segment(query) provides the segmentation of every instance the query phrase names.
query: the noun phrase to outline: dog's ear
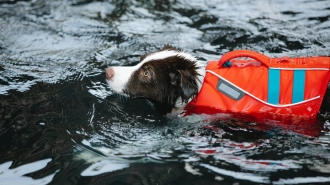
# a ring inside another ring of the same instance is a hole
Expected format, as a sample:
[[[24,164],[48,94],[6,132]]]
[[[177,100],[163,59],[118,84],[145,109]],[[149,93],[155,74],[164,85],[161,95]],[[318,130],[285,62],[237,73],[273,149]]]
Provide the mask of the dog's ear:
[[[189,100],[191,98],[197,95],[198,93],[198,88],[197,83],[195,77],[191,75],[192,74],[185,70],[179,70],[179,71],[181,75],[181,81],[180,85],[181,89],[181,97],[183,101],[187,103]]]
[[[171,84],[175,86],[179,86],[181,82],[181,74],[178,70],[174,70],[170,72],[169,75],[171,80]]]
[[[169,73],[171,81],[171,84],[176,87],[176,92],[179,93],[177,96],[178,99],[180,97],[182,100],[182,102],[188,102],[190,98],[192,98],[198,94],[198,88],[196,80],[188,71],[182,70],[175,70]]]

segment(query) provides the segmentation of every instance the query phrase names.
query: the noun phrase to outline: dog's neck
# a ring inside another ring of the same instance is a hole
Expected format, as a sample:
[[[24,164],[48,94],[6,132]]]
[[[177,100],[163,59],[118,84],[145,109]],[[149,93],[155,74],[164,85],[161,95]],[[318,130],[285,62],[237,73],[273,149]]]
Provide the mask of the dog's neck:
[[[166,116],[171,119],[173,119],[181,116],[184,110],[184,109],[189,102],[192,101],[193,97],[189,99],[188,103],[182,102],[181,99],[178,99],[176,103],[174,109],[173,107],[171,113],[167,113]],[[205,65],[203,65],[201,61],[197,61],[196,64],[197,68],[198,67],[197,71],[199,75],[198,75],[197,79],[198,89],[198,93],[201,89],[204,81],[204,78],[206,74]]]

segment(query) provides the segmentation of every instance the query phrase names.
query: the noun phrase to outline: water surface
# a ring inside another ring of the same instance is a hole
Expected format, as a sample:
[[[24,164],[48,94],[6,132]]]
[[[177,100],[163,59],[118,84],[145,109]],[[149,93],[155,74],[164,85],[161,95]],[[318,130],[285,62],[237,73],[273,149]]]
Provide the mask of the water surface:
[[[310,134],[299,134],[299,128],[288,130],[270,126],[264,127],[254,127],[243,121],[228,120],[212,121],[206,116],[193,116],[175,120],[170,120],[158,114],[147,101],[130,99],[116,95],[106,84],[104,68],[114,65],[135,65],[142,54],[162,48],[164,44],[171,44],[193,54],[206,64],[207,60],[220,58],[222,54],[235,49],[251,49],[272,57],[289,56],[330,56],[330,2],[326,0],[268,1],[232,1],[228,0],[206,1],[180,1],[176,0],[134,1],[53,0],[25,0],[19,1],[0,1],[0,184],[183,184],[304,184],[330,183],[330,130],[328,99],[326,99],[317,123],[310,128]]]

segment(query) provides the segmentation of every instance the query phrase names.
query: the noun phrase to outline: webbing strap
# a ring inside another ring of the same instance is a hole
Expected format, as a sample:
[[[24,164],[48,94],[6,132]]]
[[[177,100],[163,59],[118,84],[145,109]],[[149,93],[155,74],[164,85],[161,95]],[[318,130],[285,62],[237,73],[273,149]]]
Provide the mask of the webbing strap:
[[[279,105],[280,91],[280,71],[282,70],[278,69],[271,68],[269,69],[268,84],[268,103],[277,105],[278,103]],[[306,70],[294,70],[293,75],[292,95],[292,104],[297,103],[303,101],[304,101],[305,81],[306,74]]]
[[[277,105],[278,104],[279,104],[280,86],[280,70],[278,69],[269,69],[268,84],[268,103]]]
[[[304,100],[304,91],[306,71],[304,70],[294,70],[293,88],[292,95],[292,103],[296,103]]]

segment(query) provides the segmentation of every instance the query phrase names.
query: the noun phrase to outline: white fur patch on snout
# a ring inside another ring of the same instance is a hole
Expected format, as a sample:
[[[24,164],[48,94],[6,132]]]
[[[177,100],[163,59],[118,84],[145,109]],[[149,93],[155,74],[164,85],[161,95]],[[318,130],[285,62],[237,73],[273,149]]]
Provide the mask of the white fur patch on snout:
[[[109,80],[108,78],[107,81],[108,85],[110,86],[112,90],[119,94],[129,96],[125,94],[124,94],[123,90],[130,79],[132,75],[140,66],[141,65],[135,65],[137,66],[133,66],[125,67],[127,66],[110,67],[114,70],[114,74],[113,77]]]

